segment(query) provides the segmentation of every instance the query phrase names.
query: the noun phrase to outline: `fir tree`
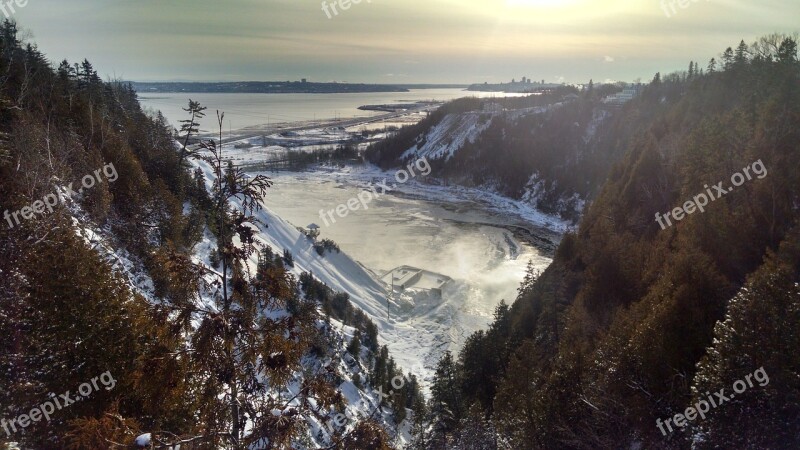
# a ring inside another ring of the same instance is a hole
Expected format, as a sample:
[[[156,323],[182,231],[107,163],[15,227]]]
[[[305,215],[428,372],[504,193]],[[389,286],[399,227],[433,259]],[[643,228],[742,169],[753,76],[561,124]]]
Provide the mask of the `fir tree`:
[[[717,63],[715,58],[711,58],[708,64],[707,69],[707,73],[709,73],[710,74],[715,72],[716,70]]]
[[[358,361],[360,360],[361,348],[361,332],[358,330],[356,330],[353,337],[351,341],[348,345],[346,350]]]
[[[199,102],[190,99],[188,103],[188,107],[183,109],[185,111],[190,114],[190,118],[181,120],[181,128],[179,133],[185,136],[179,154],[179,167],[182,167],[184,160],[191,152],[188,147],[192,135],[199,133],[199,124],[197,121],[205,116],[206,107],[201,106]]]

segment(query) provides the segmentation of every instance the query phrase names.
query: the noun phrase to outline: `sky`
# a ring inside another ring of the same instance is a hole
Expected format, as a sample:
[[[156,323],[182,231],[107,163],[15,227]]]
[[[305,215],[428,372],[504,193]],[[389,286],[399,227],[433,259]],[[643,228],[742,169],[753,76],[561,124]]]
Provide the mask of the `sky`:
[[[748,43],[773,32],[792,33],[799,31],[800,0],[360,0],[245,0],[27,0],[23,7],[6,7],[0,13],[14,18],[52,62],[90,60],[101,76],[136,81],[230,81],[295,80],[379,83],[468,83],[508,81],[524,77],[551,82],[623,81],[648,80],[657,72],[685,70],[692,59],[704,67],[709,59],[743,39]]]

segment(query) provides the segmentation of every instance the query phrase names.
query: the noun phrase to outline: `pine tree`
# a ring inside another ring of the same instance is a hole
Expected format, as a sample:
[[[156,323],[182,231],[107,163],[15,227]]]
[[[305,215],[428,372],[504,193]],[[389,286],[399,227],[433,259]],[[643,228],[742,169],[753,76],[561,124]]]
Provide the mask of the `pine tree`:
[[[731,70],[729,69],[733,66],[734,60],[734,55],[732,47],[728,47],[725,51],[722,56],[723,64],[723,69],[726,71]]]
[[[288,267],[294,267],[293,257],[291,252],[287,249],[284,249],[283,253],[283,257],[282,259],[284,264]]]
[[[450,352],[447,350],[437,365],[431,388],[431,423],[438,434],[446,440],[448,435],[456,430],[457,426],[464,414],[464,407],[460,390],[460,378],[457,366]]]
[[[380,386],[384,386],[388,380],[386,376],[387,370],[387,366],[389,362],[388,347],[384,345],[380,350],[379,354],[376,355],[370,379],[370,383],[374,386],[378,387]]]
[[[747,64],[749,56],[748,48],[744,41],[742,40],[735,50],[734,63],[737,66],[741,66]]]
[[[63,60],[60,64],[57,70],[58,76],[64,81],[68,81],[74,78],[74,69],[67,60]]]
[[[707,71],[708,74],[714,73],[716,70],[717,63],[715,58],[711,58],[708,64]]]
[[[360,360],[361,348],[361,334],[360,330],[356,330],[353,337],[351,341],[348,345],[346,350],[358,361]]]
[[[205,116],[206,107],[201,106],[199,102],[190,100],[189,100],[187,108],[183,108],[183,110],[190,114],[190,119],[180,120],[181,126],[179,133],[184,135],[184,140],[179,155],[179,167],[182,167],[184,160],[191,152],[188,147],[191,136],[199,132],[199,124],[197,121]]]
[[[794,39],[787,37],[781,43],[777,53],[777,57],[780,62],[784,63],[788,63],[797,62],[797,43]]]
[[[518,295],[522,295],[526,293],[530,292],[539,276],[539,272],[534,268],[532,260],[529,260],[526,266],[526,273],[524,278],[518,289]]]

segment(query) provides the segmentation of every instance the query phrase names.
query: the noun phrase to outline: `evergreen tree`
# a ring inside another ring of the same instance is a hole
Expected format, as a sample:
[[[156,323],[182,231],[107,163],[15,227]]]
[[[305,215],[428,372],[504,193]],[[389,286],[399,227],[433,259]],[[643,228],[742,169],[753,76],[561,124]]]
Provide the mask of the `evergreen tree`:
[[[187,155],[191,153],[188,147],[191,136],[199,132],[199,124],[197,121],[205,116],[206,107],[201,106],[199,102],[190,100],[189,100],[187,108],[183,108],[183,110],[190,114],[190,118],[181,120],[181,128],[179,133],[185,136],[179,154],[179,167],[182,167],[184,161]]]
[[[353,337],[351,341],[348,345],[346,350],[358,361],[360,359],[361,349],[361,334],[359,330],[356,330]]]
[[[734,63],[737,66],[741,66],[747,64],[749,56],[748,48],[744,41],[742,40],[735,50]]]
[[[778,50],[777,55],[778,60],[784,63],[788,63],[797,62],[797,43],[794,39],[787,37],[782,41]]]
[[[715,58],[711,58],[708,64],[707,71],[708,74],[714,73],[716,70],[717,63]]]
[[[723,66],[724,70],[727,71],[733,66],[734,60],[734,55],[732,47],[728,47],[724,52],[722,56]]]
[[[459,390],[460,381],[459,370],[450,352],[447,350],[437,365],[431,388],[431,395],[430,420],[433,428],[441,441],[449,441],[449,435],[456,430],[458,424],[463,417],[465,412],[460,389]]]
[[[294,267],[293,257],[291,252],[287,249],[284,249],[283,253],[283,257],[282,259],[284,264],[288,267]]]

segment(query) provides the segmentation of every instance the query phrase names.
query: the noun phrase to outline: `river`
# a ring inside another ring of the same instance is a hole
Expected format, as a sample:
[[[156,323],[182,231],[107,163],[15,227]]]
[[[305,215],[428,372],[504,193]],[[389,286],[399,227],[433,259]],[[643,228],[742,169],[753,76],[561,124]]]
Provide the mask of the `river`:
[[[358,106],[423,101],[430,100],[447,101],[463,97],[472,97],[518,96],[521,94],[510,94],[483,92],[472,92],[461,89],[418,89],[407,92],[327,94],[280,94],[168,93],[139,93],[139,98],[142,105],[153,110],[160,110],[175,128],[180,128],[179,121],[188,118],[182,108],[186,108],[189,98],[208,108],[206,117],[200,120],[201,131],[217,131],[216,110],[225,112],[224,128],[234,130],[259,125],[317,120],[346,119],[357,117],[371,117],[381,114],[380,112],[359,110]]]

